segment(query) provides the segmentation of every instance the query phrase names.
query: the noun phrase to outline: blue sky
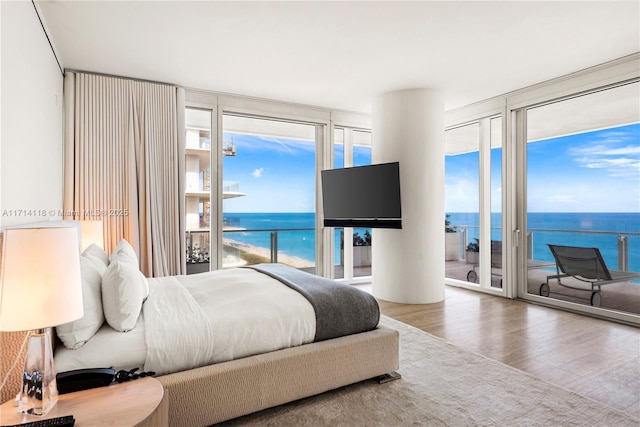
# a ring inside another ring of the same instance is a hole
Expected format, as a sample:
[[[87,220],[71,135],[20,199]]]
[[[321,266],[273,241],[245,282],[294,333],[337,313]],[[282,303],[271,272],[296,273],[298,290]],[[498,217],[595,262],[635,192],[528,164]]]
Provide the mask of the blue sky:
[[[533,142],[527,145],[527,203],[529,212],[640,212],[640,124],[624,126]],[[448,156],[446,160],[446,212],[478,212],[478,152],[455,156]],[[501,195],[499,149],[492,149],[492,212],[500,212],[499,202]]]
[[[233,141],[237,155],[224,157],[223,164],[224,182],[240,182],[240,190],[247,196],[225,200],[224,212],[315,212],[315,144],[311,142],[278,138],[269,138],[249,135],[225,134],[225,141]],[[354,151],[354,158],[353,162],[355,166],[371,164],[371,148],[355,146]],[[344,163],[344,154],[341,146],[335,150],[335,164],[341,167]]]
[[[640,124],[631,125],[528,143],[528,212],[640,212]],[[223,165],[224,181],[240,182],[240,189],[246,196],[225,201],[224,212],[315,212],[315,146],[312,142],[234,134],[233,141],[236,147],[237,156],[224,158]],[[448,156],[446,160],[446,212],[478,212],[478,152],[455,156]],[[501,185],[500,149],[492,149],[492,212],[500,212]],[[364,147],[354,147],[354,165],[370,164],[371,149]],[[343,154],[340,147],[335,151],[335,165],[343,165]],[[232,140],[231,135],[225,135],[225,140]]]
[[[233,141],[237,155],[224,157],[223,164],[224,182],[240,182],[240,190],[247,196],[225,200],[224,212],[315,212],[315,144],[309,141],[262,137],[250,135],[224,134],[225,141]],[[371,148],[355,146],[353,162],[355,166],[371,164]],[[334,162],[340,168],[344,163],[344,154],[341,145],[334,153]]]
[[[239,182],[240,190],[247,196],[225,200],[223,208],[225,212],[315,212],[315,144],[311,142],[274,138],[266,138],[248,135],[225,135],[225,141],[234,140],[237,156],[225,156],[223,162],[223,179],[225,183],[229,181]]]

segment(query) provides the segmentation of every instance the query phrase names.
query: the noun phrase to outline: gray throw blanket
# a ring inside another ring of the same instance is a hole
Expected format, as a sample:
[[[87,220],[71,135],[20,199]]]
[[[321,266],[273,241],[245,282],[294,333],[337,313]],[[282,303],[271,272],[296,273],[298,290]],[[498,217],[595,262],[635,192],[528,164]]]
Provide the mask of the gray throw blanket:
[[[320,341],[357,333],[365,332],[373,329],[378,325],[380,314],[378,303],[372,295],[351,286],[337,282],[280,264],[259,264],[248,267],[272,277],[302,294],[310,302],[314,309],[316,318],[316,329],[314,341]]]

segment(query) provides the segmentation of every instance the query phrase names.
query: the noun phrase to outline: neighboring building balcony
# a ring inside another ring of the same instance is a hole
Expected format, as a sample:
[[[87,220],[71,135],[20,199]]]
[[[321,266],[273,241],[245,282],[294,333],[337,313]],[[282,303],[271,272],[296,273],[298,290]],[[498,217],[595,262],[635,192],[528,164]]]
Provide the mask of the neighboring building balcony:
[[[239,197],[243,197],[247,194],[240,191],[240,183],[232,181],[224,181],[223,184],[223,199],[227,199]]]

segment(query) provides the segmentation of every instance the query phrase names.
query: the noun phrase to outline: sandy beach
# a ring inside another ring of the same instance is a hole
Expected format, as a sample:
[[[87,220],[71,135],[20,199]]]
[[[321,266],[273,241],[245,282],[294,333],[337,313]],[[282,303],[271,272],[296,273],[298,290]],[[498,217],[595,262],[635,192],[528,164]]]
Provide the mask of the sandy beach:
[[[268,249],[254,246],[228,239],[223,238],[223,247],[233,248],[229,252],[236,250],[250,254],[256,255],[265,259],[265,262],[269,262],[270,258],[270,250]],[[284,254],[280,252],[278,254],[278,263],[284,264],[296,268],[303,268],[314,267],[315,263],[301,258]],[[225,249],[225,254],[228,252]]]

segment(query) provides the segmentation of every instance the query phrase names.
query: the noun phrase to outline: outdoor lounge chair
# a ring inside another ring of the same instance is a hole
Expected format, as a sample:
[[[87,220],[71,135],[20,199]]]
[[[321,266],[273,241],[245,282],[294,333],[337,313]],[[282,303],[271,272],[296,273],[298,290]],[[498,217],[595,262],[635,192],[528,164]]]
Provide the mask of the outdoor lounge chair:
[[[601,293],[601,286],[612,283],[630,281],[628,280],[640,279],[640,273],[609,270],[606,265],[598,248],[567,246],[563,246],[548,244],[556,262],[556,270],[557,274],[547,276],[546,283],[541,284],[539,291],[541,296],[549,296],[550,292],[549,280],[557,279],[558,285],[577,290],[591,292],[590,302],[592,306],[600,306],[602,298]],[[561,282],[561,278],[572,277],[582,282],[590,284],[590,289],[587,289],[569,285]]]
[[[500,277],[499,285],[496,287],[503,288],[502,270],[502,241],[496,240],[491,240],[491,276]],[[527,261],[527,269],[531,270],[547,268],[553,266],[553,263],[529,259]],[[478,274],[476,270],[479,264],[474,263],[471,270],[467,274],[467,282],[478,283]],[[494,272],[493,269],[498,269],[498,272]]]
[[[491,268],[502,269],[502,241],[492,240],[491,243]],[[467,278],[467,282],[478,283],[478,274],[475,270],[479,263],[473,263],[472,269],[468,271]],[[503,275],[500,273],[495,273],[491,272],[492,275],[501,277]],[[500,279],[500,283],[499,287],[502,288],[502,279]]]

